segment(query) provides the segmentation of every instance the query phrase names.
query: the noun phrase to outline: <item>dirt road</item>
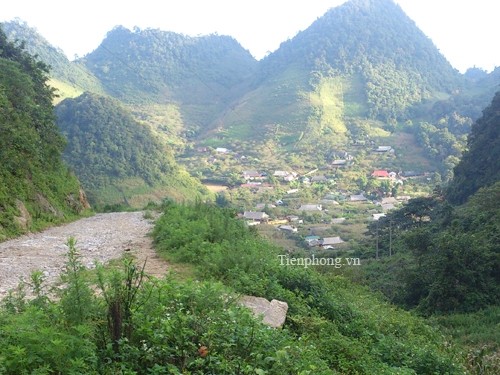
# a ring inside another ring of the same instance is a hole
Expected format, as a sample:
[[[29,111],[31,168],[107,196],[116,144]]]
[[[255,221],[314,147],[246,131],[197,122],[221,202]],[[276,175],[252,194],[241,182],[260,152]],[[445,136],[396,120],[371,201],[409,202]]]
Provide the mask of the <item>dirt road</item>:
[[[19,238],[0,243],[0,298],[4,297],[10,289],[16,287],[21,279],[28,280],[31,273],[35,270],[42,271],[48,283],[56,282],[66,260],[67,246],[65,245],[69,237],[74,237],[77,241],[77,248],[85,265],[90,268],[94,267],[95,261],[102,263],[121,257],[125,252],[129,252],[137,258],[137,262],[142,265],[147,258],[146,273],[161,277],[166,273],[167,264],[157,257],[152,247],[152,240],[148,235],[153,226],[152,222],[143,217],[143,212],[123,212],[115,213],[100,214],[58,227],[51,228],[42,232],[23,236]]]

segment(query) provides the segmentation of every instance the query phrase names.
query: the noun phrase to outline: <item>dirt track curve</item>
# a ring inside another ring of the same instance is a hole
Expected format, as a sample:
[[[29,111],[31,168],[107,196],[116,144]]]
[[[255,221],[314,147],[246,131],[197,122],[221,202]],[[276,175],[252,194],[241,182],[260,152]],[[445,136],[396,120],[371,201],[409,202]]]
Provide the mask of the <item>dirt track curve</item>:
[[[51,228],[39,233],[30,234],[11,240],[0,243],[0,298],[4,297],[10,289],[15,288],[21,279],[28,280],[32,272],[36,270],[42,271],[48,283],[56,282],[66,260],[67,246],[65,245],[69,237],[74,237],[77,242],[76,246],[84,264],[91,269],[96,262],[105,263],[113,259],[120,258],[124,253],[129,252],[137,258],[137,262],[142,265],[147,258],[146,273],[160,277],[166,273],[167,264],[155,254],[149,234],[153,226],[151,221],[144,218],[144,212],[121,212],[115,213],[98,214],[64,225]]]

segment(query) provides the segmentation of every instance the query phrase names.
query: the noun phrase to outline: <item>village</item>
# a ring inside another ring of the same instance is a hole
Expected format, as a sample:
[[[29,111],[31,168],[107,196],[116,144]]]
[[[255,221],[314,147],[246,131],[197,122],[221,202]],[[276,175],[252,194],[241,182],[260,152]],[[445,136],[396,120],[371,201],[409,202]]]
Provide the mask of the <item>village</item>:
[[[356,166],[358,161],[353,154],[345,151],[334,154],[328,164],[305,171],[298,171],[265,167],[259,169],[254,166],[264,163],[241,155],[223,147],[212,149],[204,149],[200,151],[209,155],[207,161],[212,166],[222,162],[228,165],[227,160],[237,161],[240,167],[233,167],[231,173],[225,172],[231,182],[218,193],[220,199],[229,201],[235,206],[240,208],[238,216],[249,226],[259,226],[262,231],[274,230],[273,237],[281,236],[292,240],[296,247],[311,252],[336,251],[354,251],[360,242],[365,241],[368,224],[385,216],[389,211],[399,207],[411,198],[415,193],[422,190],[415,185],[424,186],[429,184],[431,173],[411,170],[403,171],[395,168],[371,169],[362,174]],[[395,151],[392,146],[371,146],[368,157],[379,160],[376,164],[381,165],[386,161],[389,166],[394,165]]]

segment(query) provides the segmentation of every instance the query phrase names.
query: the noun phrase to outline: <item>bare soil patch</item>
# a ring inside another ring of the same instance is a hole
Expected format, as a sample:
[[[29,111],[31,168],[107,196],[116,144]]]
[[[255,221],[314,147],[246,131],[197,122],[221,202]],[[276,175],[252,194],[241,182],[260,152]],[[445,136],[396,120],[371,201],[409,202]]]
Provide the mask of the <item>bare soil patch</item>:
[[[66,243],[69,237],[74,237],[77,242],[76,246],[86,267],[93,268],[96,261],[102,264],[121,257],[127,252],[137,258],[137,262],[140,266],[146,261],[145,272],[152,276],[162,277],[167,271],[167,263],[156,255],[152,245],[152,239],[149,234],[153,227],[153,221],[144,218],[144,212],[120,212],[116,213],[97,214],[91,217],[82,219],[66,225],[51,228],[39,233],[30,234],[11,240],[0,243],[0,298],[4,297],[10,289],[15,288],[21,280],[29,280],[30,274],[36,270],[42,271],[48,283],[53,283],[57,281],[66,261],[67,248]]]

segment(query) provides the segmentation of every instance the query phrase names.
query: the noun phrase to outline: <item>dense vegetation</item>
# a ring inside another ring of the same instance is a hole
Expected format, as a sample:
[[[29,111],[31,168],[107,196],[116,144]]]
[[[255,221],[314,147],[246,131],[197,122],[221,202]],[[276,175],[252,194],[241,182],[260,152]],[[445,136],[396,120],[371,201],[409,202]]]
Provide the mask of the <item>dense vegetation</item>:
[[[390,213],[386,217],[371,225],[371,233],[377,240],[384,254],[397,253],[394,257],[375,267],[374,272],[370,277],[376,280],[372,285],[382,290],[394,301],[408,307],[415,307],[428,314],[443,312],[469,312],[500,303],[500,250],[499,246],[500,220],[500,181],[497,162],[500,160],[499,129],[500,94],[497,94],[491,104],[473,126],[468,139],[469,148],[455,169],[455,176],[450,185],[442,194],[438,189],[432,197],[414,199],[401,209]]]
[[[32,278],[34,298],[27,300],[24,294],[27,290],[20,288],[5,299],[0,312],[0,370],[2,374],[118,374],[283,374],[288,372],[308,374],[331,373],[321,361],[317,361],[315,348],[296,341],[293,334],[287,330],[272,330],[262,324],[236,302],[237,296],[234,291],[217,282],[178,282],[171,278],[151,279],[129,260],[125,260],[123,269],[107,271],[99,265],[95,282],[90,282],[79,259],[74,239],[70,239],[67,267],[63,277],[66,286],[57,291],[58,302],[49,299],[40,274],[34,273]],[[99,294],[95,294],[92,288],[97,288]]]
[[[406,117],[408,108],[440,91],[449,93],[462,85],[460,76],[439,52],[433,44],[415,25],[392,0],[377,0],[363,1],[353,0],[331,10],[294,38],[282,44],[279,50],[267,58],[263,63],[263,68],[267,74],[281,70],[292,62],[299,62],[309,70],[316,70],[333,75],[346,75],[361,74],[363,78],[369,117],[392,121]]]
[[[0,240],[27,230],[38,229],[50,223],[60,222],[75,216],[83,210],[86,202],[80,200],[81,195],[79,182],[62,161],[61,155],[66,143],[55,124],[52,102],[53,90],[48,85],[48,67],[43,63],[35,59],[21,48],[8,41],[4,33],[0,28]]]
[[[289,314],[285,327],[296,339],[302,350],[308,348],[314,352],[316,369],[304,367],[313,373],[378,374],[399,372],[404,373],[451,373],[460,372],[459,366],[455,363],[440,342],[439,335],[411,314],[396,310],[375,297],[366,290],[356,286],[343,278],[329,273],[321,274],[310,268],[281,266],[278,256],[285,250],[273,246],[245,227],[242,222],[234,218],[234,212],[228,208],[224,210],[202,204],[188,205],[169,204],[156,226],[154,235],[159,251],[165,253],[170,259],[195,264],[198,277],[204,279],[221,281],[238,293],[249,294],[286,301],[289,305]],[[286,373],[303,373],[298,369],[291,369]]]
[[[148,126],[137,122],[119,102],[113,99],[89,93],[85,93],[77,98],[65,100],[56,106],[57,124],[69,141],[64,153],[64,157],[81,181],[93,203],[108,204],[129,203],[132,193],[124,190],[131,180],[139,180],[133,184],[149,189],[160,188],[165,191],[163,195],[178,199],[193,197],[203,192],[201,184],[192,178],[176,164],[170,148],[154,135]],[[113,188],[119,193],[115,196],[108,197],[106,192]]]
[[[82,86],[93,93],[105,91],[131,107],[133,115],[152,124],[181,150],[196,146],[228,147],[242,153],[259,155],[265,148],[274,150],[271,159],[291,168],[290,153],[301,152],[305,164],[321,164],[340,146],[359,139],[358,123],[365,129],[363,138],[368,142],[375,137],[412,132],[415,140],[429,152],[426,158],[444,182],[448,181],[463,149],[470,126],[490,100],[499,81],[498,71],[489,74],[479,69],[472,69],[463,76],[451,66],[433,44],[392,0],[353,0],[330,10],[309,27],[281,45],[277,51],[258,62],[231,37],[216,35],[192,37],[154,29],[128,29],[118,26],[109,32],[101,44],[91,53],[70,63],[53,48],[49,48],[24,24],[10,23],[13,38],[24,38],[46,62],[56,67],[61,95],[74,97],[80,93]],[[92,88],[91,77],[101,83]],[[404,168],[402,162],[394,168]]]
[[[447,197],[450,202],[455,203],[463,203],[480,188],[490,186],[500,181],[500,92],[497,92],[491,104],[484,110],[483,115],[473,126],[471,132],[468,137],[467,150],[454,170],[454,177],[452,182],[448,189]]]
[[[51,290],[43,282],[43,273],[33,272],[28,289],[22,284],[3,301],[0,311],[0,369],[3,374],[21,374],[25,373],[148,374],[170,373],[175,374],[393,374],[463,374],[460,355],[443,342],[443,337],[420,319],[406,312],[395,309],[363,289],[340,277],[330,277],[309,269],[281,266],[277,257],[282,251],[258,237],[236,218],[231,210],[199,203],[184,205],[166,202],[164,212],[155,229],[155,237],[159,250],[171,258],[193,264],[201,281],[177,281],[169,276],[163,280],[150,279],[128,259],[124,260],[122,269],[106,269],[98,265],[95,277],[89,277],[79,259],[76,241],[70,237],[67,243],[69,250],[62,286]],[[269,329],[236,302],[241,293],[280,299],[290,304],[286,325],[281,329]]]
[[[227,107],[247,86],[246,82],[256,70],[257,64],[254,58],[231,37],[214,35],[199,37],[192,37],[156,29],[136,30],[132,31],[120,26],[110,31],[99,47],[80,61],[99,78],[109,94],[129,103],[173,103],[180,104],[183,115],[188,120],[191,128],[205,127],[213,121],[216,115],[224,111]]]

